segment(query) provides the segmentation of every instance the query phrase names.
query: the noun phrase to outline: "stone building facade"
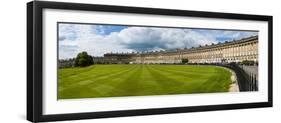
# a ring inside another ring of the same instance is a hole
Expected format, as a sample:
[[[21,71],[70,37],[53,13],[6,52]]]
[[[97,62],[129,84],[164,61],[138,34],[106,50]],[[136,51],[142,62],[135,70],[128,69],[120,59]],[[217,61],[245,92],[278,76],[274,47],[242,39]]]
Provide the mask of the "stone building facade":
[[[258,62],[258,36],[253,36],[243,39],[234,41],[215,44],[201,46],[194,48],[189,48],[172,50],[168,51],[140,52],[134,53],[110,53],[104,54],[104,57],[102,58],[103,62],[114,63],[124,63],[147,64],[157,64],[166,63],[168,64],[181,63],[183,59],[188,59],[189,63],[222,63],[241,62],[245,60],[251,61]],[[95,62],[95,57],[94,60]]]

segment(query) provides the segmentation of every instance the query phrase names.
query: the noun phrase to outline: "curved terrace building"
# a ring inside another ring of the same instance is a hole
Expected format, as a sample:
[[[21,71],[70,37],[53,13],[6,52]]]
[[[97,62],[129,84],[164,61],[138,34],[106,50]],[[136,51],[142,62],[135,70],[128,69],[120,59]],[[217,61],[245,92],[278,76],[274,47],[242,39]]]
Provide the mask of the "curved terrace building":
[[[231,41],[227,42],[209,45],[200,46],[195,48],[170,50],[164,51],[145,52],[129,53],[110,53],[104,54],[104,58],[100,60],[105,63],[125,63],[148,64],[155,64],[166,63],[170,64],[177,63],[181,63],[183,59],[188,59],[190,63],[222,63],[241,62],[245,60],[253,61],[258,63],[258,36],[251,36],[253,37],[244,38],[240,40]],[[95,56],[94,59],[95,61]]]

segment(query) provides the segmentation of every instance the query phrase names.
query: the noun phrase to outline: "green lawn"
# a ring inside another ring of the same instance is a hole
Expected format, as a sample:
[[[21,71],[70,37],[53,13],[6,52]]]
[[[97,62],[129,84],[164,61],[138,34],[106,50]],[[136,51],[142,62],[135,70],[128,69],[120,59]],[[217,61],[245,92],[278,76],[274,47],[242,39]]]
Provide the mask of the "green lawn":
[[[125,65],[94,65],[84,68],[71,68],[59,69],[58,95],[58,99],[88,98],[103,97],[133,96],[154,95],[182,94],[199,93],[224,92],[228,92],[231,82],[231,78],[230,80],[231,73],[227,70],[221,67],[213,66],[182,65],[140,65],[134,64],[130,65],[129,64]]]

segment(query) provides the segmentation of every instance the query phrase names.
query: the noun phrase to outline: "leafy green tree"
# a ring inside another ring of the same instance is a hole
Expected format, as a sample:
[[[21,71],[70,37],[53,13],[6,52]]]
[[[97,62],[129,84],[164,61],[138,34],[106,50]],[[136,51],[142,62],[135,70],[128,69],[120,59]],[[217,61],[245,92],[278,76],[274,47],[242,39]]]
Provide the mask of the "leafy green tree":
[[[186,64],[190,61],[186,58],[184,58],[183,60],[182,58],[182,63],[185,64]]]
[[[88,66],[93,64],[93,59],[90,55],[89,56],[87,52],[84,51],[80,53],[79,52],[75,60],[74,66],[77,67],[83,67]]]

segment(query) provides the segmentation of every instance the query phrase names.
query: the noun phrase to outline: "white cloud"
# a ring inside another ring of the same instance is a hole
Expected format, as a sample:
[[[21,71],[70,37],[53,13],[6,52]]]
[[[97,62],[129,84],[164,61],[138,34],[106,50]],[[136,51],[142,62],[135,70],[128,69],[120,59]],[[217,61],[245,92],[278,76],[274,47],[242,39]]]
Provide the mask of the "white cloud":
[[[97,56],[103,56],[104,53],[115,52],[127,52],[151,50],[159,50],[180,48],[196,46],[206,44],[217,43],[216,36],[214,32],[214,34],[208,33],[204,33],[197,31],[193,29],[186,29],[164,28],[136,27],[129,27],[124,29],[119,32],[113,32],[107,35],[101,35],[101,32],[96,31],[96,26],[92,25],[65,24],[64,24],[61,25],[59,31],[59,36],[65,38],[60,38],[59,45],[59,59],[67,58],[71,58],[77,56],[75,55],[82,51],[87,51],[90,55]],[[226,32],[229,34],[224,34],[216,32],[221,35],[238,35],[235,37],[240,37],[244,33],[236,34],[239,32]],[[101,30],[102,26],[98,26],[99,30]]]

